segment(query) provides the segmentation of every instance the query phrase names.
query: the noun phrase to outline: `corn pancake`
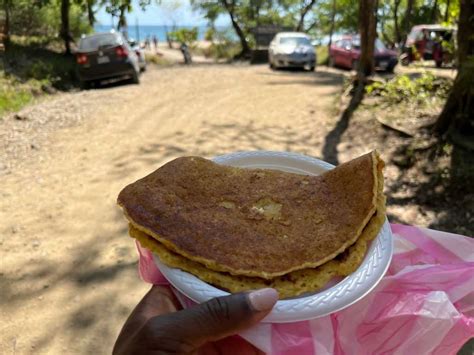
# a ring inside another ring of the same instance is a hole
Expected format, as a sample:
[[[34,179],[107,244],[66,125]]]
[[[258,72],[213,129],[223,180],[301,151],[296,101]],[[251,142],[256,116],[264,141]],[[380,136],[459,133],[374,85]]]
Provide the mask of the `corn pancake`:
[[[280,298],[285,298],[297,296],[307,292],[315,291],[322,287],[335,276],[343,277],[349,275],[359,267],[367,251],[367,244],[376,237],[385,220],[385,197],[383,193],[383,176],[381,170],[383,163],[379,163],[378,178],[381,183],[378,186],[376,214],[370,220],[357,241],[344,252],[332,260],[316,268],[299,270],[270,280],[257,277],[237,276],[226,273],[214,271],[197,262],[188,259],[169,250],[155,239],[138,230],[131,223],[129,231],[131,236],[139,241],[141,245],[158,255],[163,263],[171,267],[179,268],[192,274],[204,281],[231,292],[237,292],[265,287],[272,287],[278,290]]]
[[[269,279],[300,269],[314,268],[332,259],[355,242],[376,210],[377,186],[377,165],[381,170],[383,163],[374,151],[337,167],[319,176],[311,176],[259,169],[244,169],[219,165],[205,159],[196,157],[186,157],[175,159],[144,178],[124,188],[119,195],[118,202],[132,225],[162,243],[168,250],[205,265],[210,270],[228,272],[234,275],[253,276]]]
[[[142,246],[150,250],[159,256],[161,261],[168,266],[181,269],[194,275],[202,280],[215,286],[233,293],[267,287],[274,287],[278,292],[281,299],[300,295],[306,292],[315,291],[322,287],[334,277],[339,276],[344,277],[355,271],[363,260],[367,249],[367,243],[376,237],[385,220],[385,214],[378,210],[376,215],[372,218],[359,239],[343,253],[322,265],[312,269],[305,269],[294,271],[288,274],[269,280],[257,277],[237,276],[208,269],[203,265],[170,251],[155,239],[136,229],[130,225],[130,235],[139,241]],[[381,211],[385,210],[383,205]]]

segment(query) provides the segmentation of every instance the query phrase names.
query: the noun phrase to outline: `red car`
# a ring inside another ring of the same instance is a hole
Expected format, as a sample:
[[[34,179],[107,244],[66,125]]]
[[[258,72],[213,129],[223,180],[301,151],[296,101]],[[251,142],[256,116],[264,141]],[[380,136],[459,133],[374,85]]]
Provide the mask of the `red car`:
[[[345,36],[331,44],[329,52],[329,66],[334,66],[352,69],[357,69],[360,56],[360,36]],[[374,57],[376,69],[389,72],[393,72],[394,69],[398,62],[398,55],[397,51],[389,50],[379,39],[375,39],[375,50]]]

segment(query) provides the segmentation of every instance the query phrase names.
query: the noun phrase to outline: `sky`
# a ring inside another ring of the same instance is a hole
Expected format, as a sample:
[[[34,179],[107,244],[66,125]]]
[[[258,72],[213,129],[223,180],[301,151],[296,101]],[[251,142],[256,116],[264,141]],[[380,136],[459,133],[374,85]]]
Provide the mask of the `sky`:
[[[136,21],[138,20],[139,25],[172,25],[174,21],[178,25],[186,25],[195,26],[206,25],[207,22],[202,13],[193,11],[191,6],[189,0],[162,0],[161,5],[157,5],[155,1],[143,11],[141,9],[138,4],[138,0],[133,0],[133,11],[127,15],[127,23],[130,25],[135,25]],[[96,18],[99,24],[104,25],[111,25],[111,15],[106,12],[105,8],[101,8],[96,15]],[[228,26],[230,22],[227,16],[222,15],[217,19],[216,24],[218,26]],[[177,3],[180,4],[179,8],[173,10],[173,4]]]

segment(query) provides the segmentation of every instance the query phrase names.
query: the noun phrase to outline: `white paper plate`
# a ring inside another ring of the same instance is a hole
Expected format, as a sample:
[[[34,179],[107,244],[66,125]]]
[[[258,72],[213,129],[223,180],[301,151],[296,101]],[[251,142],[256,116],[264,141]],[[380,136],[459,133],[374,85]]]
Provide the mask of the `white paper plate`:
[[[314,293],[309,293],[295,298],[278,301],[270,314],[262,322],[280,323],[301,321],[321,317],[345,308],[356,302],[369,293],[378,283],[384,275],[390,263],[393,251],[393,244],[391,230],[387,219],[377,237],[371,243],[367,253],[361,265],[355,272],[338,282],[332,282],[332,286]],[[335,167],[318,159],[294,153],[282,152],[256,151],[234,153],[216,157],[214,161],[220,164],[242,167],[257,168],[265,168],[310,175],[318,175]],[[215,297],[228,295],[228,293],[208,284],[196,277],[184,271],[166,266],[155,255],[155,261],[160,270],[170,283],[182,293],[199,304]]]

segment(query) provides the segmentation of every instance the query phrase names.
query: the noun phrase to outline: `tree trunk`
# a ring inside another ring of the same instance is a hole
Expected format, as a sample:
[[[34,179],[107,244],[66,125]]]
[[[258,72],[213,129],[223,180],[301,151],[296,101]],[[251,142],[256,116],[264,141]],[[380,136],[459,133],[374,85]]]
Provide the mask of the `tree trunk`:
[[[127,40],[128,38],[128,33],[126,16],[126,12],[128,8],[129,7],[125,4],[124,4],[119,7],[119,18],[117,26],[117,30],[120,30],[125,37]]]
[[[403,22],[403,32],[404,30],[403,37],[403,43],[407,42],[406,41],[406,38],[408,35],[411,29],[410,27],[411,25],[411,17],[413,8],[414,0],[408,0],[407,3],[407,7],[405,15]]]
[[[127,5],[123,5],[119,6],[119,16],[117,26],[117,30],[119,30],[127,26],[126,18],[125,16]]]
[[[461,0],[457,38],[458,46],[458,72],[451,91],[444,107],[434,127],[435,131],[439,134],[449,133],[454,142],[464,145],[464,143],[471,141],[469,148],[473,149],[474,127],[474,20],[474,1],[470,0]]]
[[[70,42],[71,37],[69,27],[69,11],[70,5],[69,0],[61,0],[61,37],[63,38],[65,45],[65,51],[66,55],[71,53]]]
[[[235,2],[234,0],[230,0],[231,2],[230,4],[229,0],[219,0],[223,6],[224,6],[230,17],[232,25],[240,41],[242,49],[240,55],[243,56],[250,54],[250,48],[245,35],[242,29],[236,20],[235,17],[234,11],[235,7]]]
[[[359,28],[361,47],[361,52],[359,61],[358,76],[359,82],[365,81],[365,77],[371,75],[374,70],[374,47],[376,32],[376,0],[359,0]]]
[[[93,0],[87,0],[87,9],[88,21],[90,26],[93,27],[95,22],[95,15],[93,9]]]
[[[300,14],[300,18],[298,23],[295,29],[296,31],[300,32],[304,30],[304,23],[305,17],[312,8],[316,2],[316,0],[312,0],[305,6],[304,6]]]
[[[332,37],[334,32],[335,24],[335,19],[337,8],[336,4],[337,6],[336,0],[332,0],[332,7],[331,18],[329,36],[328,49],[328,53],[329,53],[331,45],[332,45]]]
[[[10,42],[10,14],[11,10],[10,6],[11,4],[11,0],[4,0],[5,21],[4,34],[3,32],[4,38],[5,51],[6,50],[7,50],[9,46]]]
[[[431,14],[431,23],[435,23],[437,22],[438,4],[438,0],[435,0],[433,6]]]
[[[446,8],[444,16],[444,21],[447,22],[449,18],[449,12],[450,4],[450,0],[447,0],[446,3]]]
[[[402,36],[401,36],[399,23],[398,14],[399,6],[401,2],[401,0],[395,0],[394,5],[393,13],[394,19],[394,27],[396,39],[396,43],[399,44],[402,40]]]

